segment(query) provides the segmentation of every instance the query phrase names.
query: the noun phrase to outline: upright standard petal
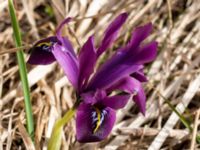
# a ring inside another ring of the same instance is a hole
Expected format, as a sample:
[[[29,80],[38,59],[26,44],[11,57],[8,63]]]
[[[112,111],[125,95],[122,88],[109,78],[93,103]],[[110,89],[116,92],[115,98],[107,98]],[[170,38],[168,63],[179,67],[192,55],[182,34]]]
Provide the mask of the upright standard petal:
[[[56,36],[53,36],[46,38],[39,41],[35,44],[34,45],[31,49],[31,54],[28,60],[29,65],[30,64],[37,65],[47,65],[55,61],[55,58],[52,53],[53,46],[55,43],[59,43],[59,42]]]
[[[60,36],[61,38],[62,36],[61,32],[63,27],[64,27],[64,25],[69,23],[70,22],[72,18],[69,17],[67,18],[59,24],[59,25],[56,30],[56,34],[59,40],[60,40]]]
[[[95,64],[96,62],[96,51],[94,45],[94,38],[92,35],[83,46],[80,52],[79,59],[80,68],[79,81],[79,86],[82,90],[83,88],[83,84],[87,84],[87,82],[91,74],[92,72],[93,74]]]
[[[138,47],[143,40],[148,37],[152,30],[152,23],[149,23],[143,26],[138,27],[133,31],[131,39],[129,44],[132,45],[130,46],[135,48]]]
[[[92,78],[88,86],[88,89],[94,89],[99,88],[99,89],[108,87],[118,80],[122,79],[122,78],[139,70],[143,66],[139,65],[136,65],[134,61],[129,61],[136,58],[135,57],[134,55],[130,55],[127,53],[129,47],[126,47],[121,50],[120,50],[102,65],[97,71]]]
[[[65,73],[71,83],[74,87],[76,90],[78,87],[78,83],[79,69],[78,62],[76,58],[74,58],[74,57],[67,49],[67,48],[57,44],[54,47],[54,48],[52,52],[54,56],[58,62],[64,70]]]
[[[68,39],[67,37],[62,37],[60,38],[62,42],[62,45],[65,47],[67,47],[68,51],[73,55],[73,57],[77,58],[77,56],[73,48],[71,43]]]
[[[123,13],[121,14],[116,18],[115,19],[108,27],[105,32],[104,35],[103,39],[100,45],[100,46],[97,51],[97,55],[99,56],[108,48],[109,48],[112,43],[116,40],[118,36],[117,35],[119,31],[119,30],[125,22],[128,16],[128,14],[127,13]]]
[[[108,67],[104,69],[103,69],[96,73],[89,84],[87,89],[90,90],[101,89],[105,89],[110,86],[117,81],[127,76],[128,75],[133,73],[140,69],[140,65],[124,64],[119,64],[117,65]]]
[[[111,57],[107,62],[103,64],[94,76],[89,84],[89,89],[96,88],[104,88],[109,85],[123,77],[129,74],[131,74],[137,71],[142,68],[138,68],[138,66],[143,65],[143,63],[149,62],[150,61],[154,59],[156,55],[156,50],[157,46],[158,45],[153,42],[150,44],[142,48],[140,48],[140,43],[150,34],[152,27],[151,23],[141,27],[139,27],[134,31],[133,36],[130,43],[123,48],[119,49],[116,54]]]
[[[157,42],[153,41],[147,44],[140,46],[143,40],[148,37],[152,29],[152,24],[150,23],[146,24],[146,25],[136,28],[132,34],[131,40],[130,40],[129,44],[126,45],[124,49],[120,50],[120,51],[126,55],[127,61],[129,61],[133,63],[142,65],[145,63],[151,62],[151,61],[155,59],[157,52]]]
[[[61,33],[62,30],[65,24],[67,24],[73,19],[69,17],[67,18],[62,22],[61,23],[56,30],[56,35],[58,39],[62,44],[63,46],[67,47],[68,51],[70,51],[73,56],[76,57],[75,51],[74,50],[70,42],[67,38],[68,37],[63,37]]]
[[[104,139],[108,136],[112,129],[114,125],[116,118],[116,114],[114,110],[108,107],[101,109],[97,107],[87,104],[82,103],[78,108],[77,112],[76,121],[76,137],[78,141],[83,143],[86,142],[96,142],[100,141]]]
[[[116,90],[120,90],[128,93],[132,93],[133,95],[133,99],[135,102],[139,107],[140,110],[144,115],[145,113],[146,97],[144,91],[144,90],[141,83],[137,80],[131,77],[126,77],[122,79],[117,82],[107,89],[108,93],[110,91]]]
[[[151,42],[141,47],[138,53],[133,61],[134,61],[138,64],[142,64],[151,62],[152,61],[156,58],[157,52],[157,42],[153,41],[154,42]]]

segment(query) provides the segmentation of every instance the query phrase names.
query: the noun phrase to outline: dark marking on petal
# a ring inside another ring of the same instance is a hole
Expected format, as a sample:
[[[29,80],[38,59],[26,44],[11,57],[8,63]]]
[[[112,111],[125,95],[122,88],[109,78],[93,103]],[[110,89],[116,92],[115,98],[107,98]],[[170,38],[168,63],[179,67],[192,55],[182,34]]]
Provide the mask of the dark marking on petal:
[[[42,50],[46,51],[51,52],[52,47],[54,43],[52,42],[42,42],[37,44],[34,46]]]
[[[43,39],[39,41],[35,44],[34,45],[32,49],[33,50],[40,50],[44,51],[51,52],[52,50],[53,45],[56,43],[60,44],[60,43],[57,38],[58,37],[53,36],[51,37],[49,37],[45,39]]]
[[[58,40],[56,36],[53,36],[40,40],[33,45],[33,46],[30,50],[30,56],[28,60],[29,65],[30,64],[37,65],[46,65],[50,64],[56,60],[53,54],[52,55],[52,51],[53,49],[55,44],[59,44],[59,45],[61,44]]]

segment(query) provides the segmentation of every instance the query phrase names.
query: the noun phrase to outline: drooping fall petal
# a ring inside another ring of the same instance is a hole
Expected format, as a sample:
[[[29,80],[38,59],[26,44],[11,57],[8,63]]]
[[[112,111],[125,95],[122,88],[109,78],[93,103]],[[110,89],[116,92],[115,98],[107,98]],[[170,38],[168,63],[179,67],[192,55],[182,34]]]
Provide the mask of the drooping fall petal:
[[[133,94],[133,99],[135,102],[139,107],[140,111],[144,114],[145,114],[146,97],[144,91],[144,90],[141,83],[137,80],[132,77],[126,77],[117,82],[109,88],[108,87],[108,91],[119,90],[132,94]]]
[[[31,54],[28,60],[28,63],[34,65],[47,65],[55,61],[55,58],[52,53],[53,45],[58,42],[59,42],[56,36],[51,36],[53,37],[50,37],[43,39],[39,41],[35,44],[34,45],[31,49]]]
[[[78,108],[76,118],[76,137],[79,142],[95,142],[100,141],[104,139],[108,136],[112,129],[116,119],[116,114],[114,110],[108,107],[101,109],[97,107],[82,103]]]

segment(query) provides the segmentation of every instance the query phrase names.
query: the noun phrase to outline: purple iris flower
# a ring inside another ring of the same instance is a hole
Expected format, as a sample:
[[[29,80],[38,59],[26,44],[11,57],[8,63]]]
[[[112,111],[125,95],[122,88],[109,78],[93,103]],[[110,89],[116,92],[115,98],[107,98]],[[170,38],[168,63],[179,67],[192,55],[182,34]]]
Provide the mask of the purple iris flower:
[[[127,19],[127,13],[122,13],[111,23],[105,31],[102,41],[97,49],[94,44],[94,36],[89,37],[88,39],[82,47],[78,55],[75,53],[71,44],[67,38],[61,35],[61,31],[64,25],[73,19],[69,18],[65,19],[59,26],[56,31],[56,35],[42,40],[38,42],[33,46],[31,55],[28,61],[31,64],[41,64],[45,65],[54,62],[55,60],[60,64],[69,80],[75,89],[78,95],[79,103],[77,110],[76,121],[76,137],[79,142],[94,142],[102,140],[108,136],[112,129],[116,118],[116,110],[124,107],[130,98],[138,105],[141,112],[145,115],[145,105],[146,99],[144,90],[141,83],[148,81],[143,72],[144,64],[152,61],[155,59],[157,51],[157,42],[153,41],[146,44],[141,44],[143,40],[148,37],[152,29],[152,24],[150,23],[135,29],[128,44],[120,48],[105,62],[95,71],[95,65],[98,59],[104,51],[111,47],[111,46],[118,36],[118,32]]]

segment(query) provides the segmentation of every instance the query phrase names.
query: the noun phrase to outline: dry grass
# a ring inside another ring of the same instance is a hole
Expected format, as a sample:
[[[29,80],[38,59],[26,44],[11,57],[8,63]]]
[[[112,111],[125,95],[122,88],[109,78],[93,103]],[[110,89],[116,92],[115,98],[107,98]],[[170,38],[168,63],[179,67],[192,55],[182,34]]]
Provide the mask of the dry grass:
[[[143,149],[155,150],[162,149],[200,149],[200,146],[195,142],[195,137],[199,132],[200,81],[200,4],[198,0],[127,0],[125,1],[113,0],[30,0],[20,0],[15,2],[18,18],[23,36],[23,45],[26,47],[31,45],[37,40],[54,34],[55,29],[58,23],[62,21],[65,16],[74,16],[77,20],[71,24],[65,34],[70,38],[76,50],[86,41],[87,37],[94,33],[96,37],[97,45],[105,28],[112,19],[121,12],[127,11],[130,14],[128,20],[122,30],[120,38],[114,48],[127,41],[131,31],[136,26],[152,21],[154,25],[154,30],[149,39],[156,39],[159,43],[159,51],[157,59],[151,64],[147,66],[145,71],[149,78],[149,82],[145,85],[148,98],[147,105],[147,113],[145,117],[140,114],[137,108],[133,103],[128,103],[127,107],[117,112],[118,119],[112,133],[107,139],[100,143],[90,144],[80,144],[75,141],[75,123],[73,119],[66,127],[63,133],[62,150],[73,149],[104,149],[108,150],[121,149],[131,150],[136,149],[140,150]],[[72,89],[62,71],[58,65],[54,64],[47,66],[28,66],[29,71],[28,75],[31,88],[31,96],[32,100],[35,124],[35,143],[34,145],[28,137],[23,124],[25,125],[25,116],[22,91],[19,78],[15,55],[10,52],[15,51],[12,36],[12,30],[7,7],[7,0],[0,0],[0,75],[0,149],[12,150],[19,149],[46,149],[47,143],[51,133],[53,125],[56,119],[69,109],[74,103]],[[189,133],[180,121],[176,114],[172,111],[157,92],[157,89],[166,98],[191,122],[194,129],[193,133]],[[28,58],[29,52],[26,48],[26,58]],[[110,50],[107,54],[112,54]]]

